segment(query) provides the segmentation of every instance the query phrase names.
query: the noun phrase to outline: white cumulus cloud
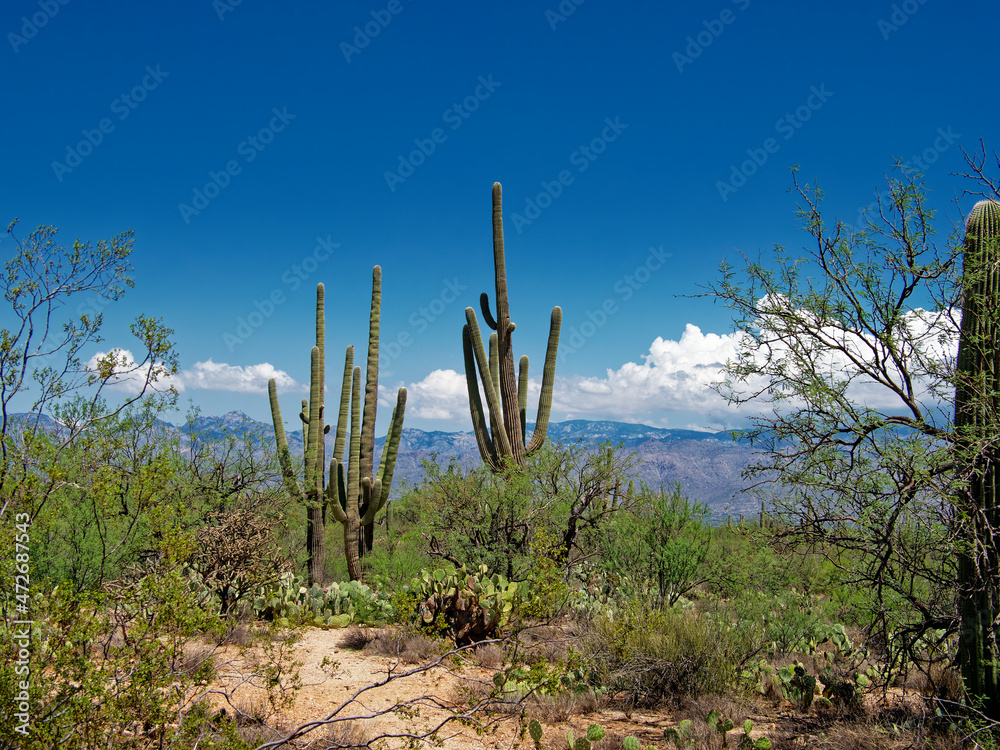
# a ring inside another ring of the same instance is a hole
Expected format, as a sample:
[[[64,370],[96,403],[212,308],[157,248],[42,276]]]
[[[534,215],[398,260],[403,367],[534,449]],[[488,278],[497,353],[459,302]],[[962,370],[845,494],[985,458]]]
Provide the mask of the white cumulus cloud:
[[[191,389],[221,390],[242,393],[266,393],[268,380],[275,378],[279,392],[293,392],[305,390],[305,386],[299,383],[286,372],[276,369],[271,363],[264,363],[249,365],[245,367],[223,363],[216,363],[210,358],[203,362],[196,362],[192,368],[180,372],[178,376],[178,390]]]
[[[710,386],[721,379],[724,362],[735,358],[740,334],[721,335],[702,332],[699,327],[688,323],[679,341],[656,337],[641,363],[627,362],[615,370],[608,368],[606,377],[557,377],[552,410],[569,419],[586,418],[625,421],[662,421],[650,416],[677,411],[688,413],[695,411],[706,414],[733,410]]]
[[[445,370],[439,369],[433,371],[420,381],[407,385],[407,395],[406,418],[445,420],[470,422],[467,387],[465,375],[450,369]],[[385,402],[390,405],[395,402],[395,391],[391,391],[391,401]]]

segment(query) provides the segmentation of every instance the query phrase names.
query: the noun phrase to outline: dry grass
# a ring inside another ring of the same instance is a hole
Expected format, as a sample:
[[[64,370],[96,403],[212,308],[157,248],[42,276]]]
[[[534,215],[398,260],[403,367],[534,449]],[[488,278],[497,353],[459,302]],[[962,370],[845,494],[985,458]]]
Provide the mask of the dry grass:
[[[340,647],[350,650],[358,651],[363,649],[370,643],[378,637],[378,633],[372,629],[364,628],[354,625],[344,630],[339,643]]]
[[[496,642],[477,646],[474,652],[473,659],[475,663],[481,667],[488,669],[498,669],[503,665],[504,659],[503,651]]]
[[[272,718],[274,713],[273,708],[265,695],[258,692],[243,691],[232,697],[231,705],[237,724],[246,726],[251,725],[266,726]]]
[[[370,732],[360,722],[348,720],[349,721],[338,722],[330,725],[326,737],[316,745],[317,750],[343,750],[366,747],[373,738]]]
[[[363,648],[363,652],[398,659],[404,663],[416,664],[442,652],[439,643],[423,634],[406,630],[382,631]]]
[[[220,645],[230,645],[239,647],[243,647],[251,645],[255,639],[250,624],[240,622],[232,624],[223,635],[220,641]]]
[[[526,715],[537,719],[543,723],[556,723],[568,721],[569,717],[594,713],[602,707],[602,702],[590,691],[578,693],[562,693],[555,695],[529,695],[523,703]],[[599,750],[605,741],[601,745],[593,744],[593,750]]]

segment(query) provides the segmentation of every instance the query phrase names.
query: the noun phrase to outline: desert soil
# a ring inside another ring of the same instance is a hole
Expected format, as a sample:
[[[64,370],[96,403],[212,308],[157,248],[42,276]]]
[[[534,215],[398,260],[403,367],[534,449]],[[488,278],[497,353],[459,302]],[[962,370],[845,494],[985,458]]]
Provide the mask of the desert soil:
[[[529,737],[521,735],[517,713],[475,713],[481,732],[474,723],[454,721],[445,724],[434,737],[415,745],[408,738],[427,733],[451,716],[465,714],[476,697],[488,696],[497,670],[479,666],[469,651],[430,667],[439,657],[431,656],[416,664],[341,646],[347,630],[307,628],[296,631],[300,638],[290,645],[279,641],[274,646],[287,649],[285,656],[297,662],[302,687],[287,694],[295,696],[291,706],[272,708],[265,700],[260,680],[246,677],[258,670],[231,645],[214,657],[219,667],[216,687],[230,696],[213,695],[213,702],[232,718],[241,713],[256,717],[282,733],[260,728],[259,742],[274,741],[311,722],[339,720],[310,732],[306,738],[315,742],[308,747],[323,748],[332,746],[322,741],[335,736],[341,745],[360,744],[384,737],[377,747],[391,749],[406,747],[440,747],[444,750],[495,750],[534,747]],[[629,715],[610,707],[588,713],[571,715],[566,721],[542,721],[544,748],[565,749],[568,730],[581,737],[593,722],[605,727],[610,741],[596,747],[620,748],[620,739],[632,734],[643,745],[667,748],[663,729],[677,725],[678,718],[668,710],[635,711]],[[761,714],[749,713],[754,722],[753,736],[768,735],[776,748],[809,746],[809,735],[825,731],[822,717],[798,715],[788,703]],[[730,717],[738,722],[732,738],[742,734],[743,715]],[[250,659],[261,656],[255,648]],[[251,729],[255,722],[243,720]],[[295,746],[304,747],[305,739]]]
[[[489,694],[497,670],[484,668],[474,663],[472,651],[446,659],[444,664],[427,668],[439,658],[433,655],[421,663],[404,663],[397,659],[342,647],[345,630],[308,628],[297,631],[300,637],[289,649],[288,657],[296,661],[303,686],[294,692],[294,704],[274,710],[267,705],[259,680],[245,680],[254,668],[231,647],[225,647],[215,661],[226,665],[220,669],[217,687],[229,693],[229,701],[214,695],[214,703],[233,717],[239,713],[264,717],[267,725],[283,730],[283,736],[310,722],[320,722],[331,718],[350,719],[352,738],[366,741],[385,736],[388,748],[409,746],[405,735],[426,733],[452,715],[463,714],[475,697]],[[599,723],[611,737],[635,736],[643,744],[664,747],[663,730],[677,723],[668,711],[633,712],[629,718],[620,710],[606,709],[574,715],[564,722],[543,722],[543,745],[549,748],[564,749],[568,730],[582,737],[590,724]],[[533,747],[529,737],[521,737],[517,714],[494,713],[490,716],[476,714],[484,732],[467,722],[453,721],[443,725],[434,741],[426,741],[425,747],[437,746],[447,750],[470,750]],[[316,739],[343,734],[346,722],[316,729],[307,736]],[[278,734],[262,732],[260,741],[278,739]],[[401,704],[415,710],[392,710]]]

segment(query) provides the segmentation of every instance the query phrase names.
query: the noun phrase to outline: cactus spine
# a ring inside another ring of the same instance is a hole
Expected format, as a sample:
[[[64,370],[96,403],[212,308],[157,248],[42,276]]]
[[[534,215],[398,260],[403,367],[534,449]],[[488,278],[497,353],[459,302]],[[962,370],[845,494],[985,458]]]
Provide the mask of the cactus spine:
[[[511,338],[515,326],[510,317],[504,254],[500,183],[494,183],[492,191],[494,261],[495,269],[496,316],[490,311],[488,293],[481,294],[481,309],[487,325],[496,332],[489,337],[489,356],[485,349],[474,309],[470,307],[466,309],[467,324],[463,327],[463,347],[468,391],[474,432],[483,461],[495,472],[503,471],[506,461],[515,467],[524,467],[527,457],[539,449],[545,440],[551,406],[555,367],[561,321],[561,309],[557,306],[552,310],[548,343],[543,371],[543,379],[535,427],[531,441],[525,444],[528,374],[528,357],[521,357],[516,381]],[[488,428],[476,374],[477,368],[486,397],[490,423]]]
[[[1000,719],[1000,647],[997,640],[1000,617],[1000,554],[992,535],[1000,526],[1000,479],[992,447],[997,437],[1000,399],[1000,330],[1000,202],[985,200],[977,203],[967,219],[963,275],[963,312],[958,354],[955,422],[958,444],[965,452],[964,465],[965,546],[959,554],[959,579],[961,602],[961,624],[959,658],[966,689],[970,697],[983,700],[983,711],[992,719]]]
[[[351,580],[360,580],[362,576],[359,547],[363,542],[363,529],[371,526],[378,511],[384,507],[390,491],[405,409],[406,389],[399,390],[378,471],[374,473],[374,432],[378,384],[378,345],[381,291],[381,268],[374,266],[365,399],[361,401],[361,370],[353,365],[353,347],[347,347],[333,455],[330,462],[328,482],[325,476],[325,436],[331,428],[323,423],[324,355],[324,286],[317,285],[317,343],[311,353],[310,399],[303,401],[302,413],[305,461],[304,487],[300,487],[291,459],[278,402],[275,379],[270,379],[268,386],[272,417],[285,486],[291,496],[306,503],[310,582],[324,583],[322,547],[327,509],[344,528],[345,555]],[[342,461],[347,447],[347,467]]]

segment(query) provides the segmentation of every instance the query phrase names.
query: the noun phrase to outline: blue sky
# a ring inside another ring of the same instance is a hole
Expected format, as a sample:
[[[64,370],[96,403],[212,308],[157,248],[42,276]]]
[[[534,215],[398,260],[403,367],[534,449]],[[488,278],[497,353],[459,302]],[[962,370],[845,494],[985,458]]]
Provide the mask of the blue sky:
[[[540,375],[551,307],[563,306],[563,334],[553,418],[617,419],[671,427],[724,428],[741,420],[704,386],[731,346],[729,314],[710,300],[686,298],[717,277],[720,260],[781,245],[798,250],[808,238],[797,230],[789,166],[824,185],[829,212],[851,220],[872,201],[894,159],[920,157],[934,206],[948,219],[960,220],[962,149],[997,148],[998,99],[981,81],[993,67],[974,32],[1000,26],[996,3],[965,3],[961,13],[941,1],[802,3],[725,0],[681,4],[584,2],[432,3],[415,0],[284,4],[231,0],[120,4],[9,0],[0,15],[0,80],[5,94],[0,191],[5,223],[18,216],[22,235],[38,224],[56,225],[64,244],[135,229],[134,290],[105,311],[105,347],[130,348],[128,322],[138,313],[160,317],[175,331],[182,395],[212,415],[239,408],[257,419],[270,419],[264,390],[268,374],[281,376],[287,413],[297,412],[297,384],[307,381],[315,283],[327,284],[327,372],[338,372],[345,346],[365,343],[372,267],[383,266],[381,386],[410,388],[406,425],[426,429],[469,429],[460,338],[465,308],[493,286],[490,211],[491,184],[502,182],[514,345]],[[9,257],[14,243],[3,238],[0,253]]]

